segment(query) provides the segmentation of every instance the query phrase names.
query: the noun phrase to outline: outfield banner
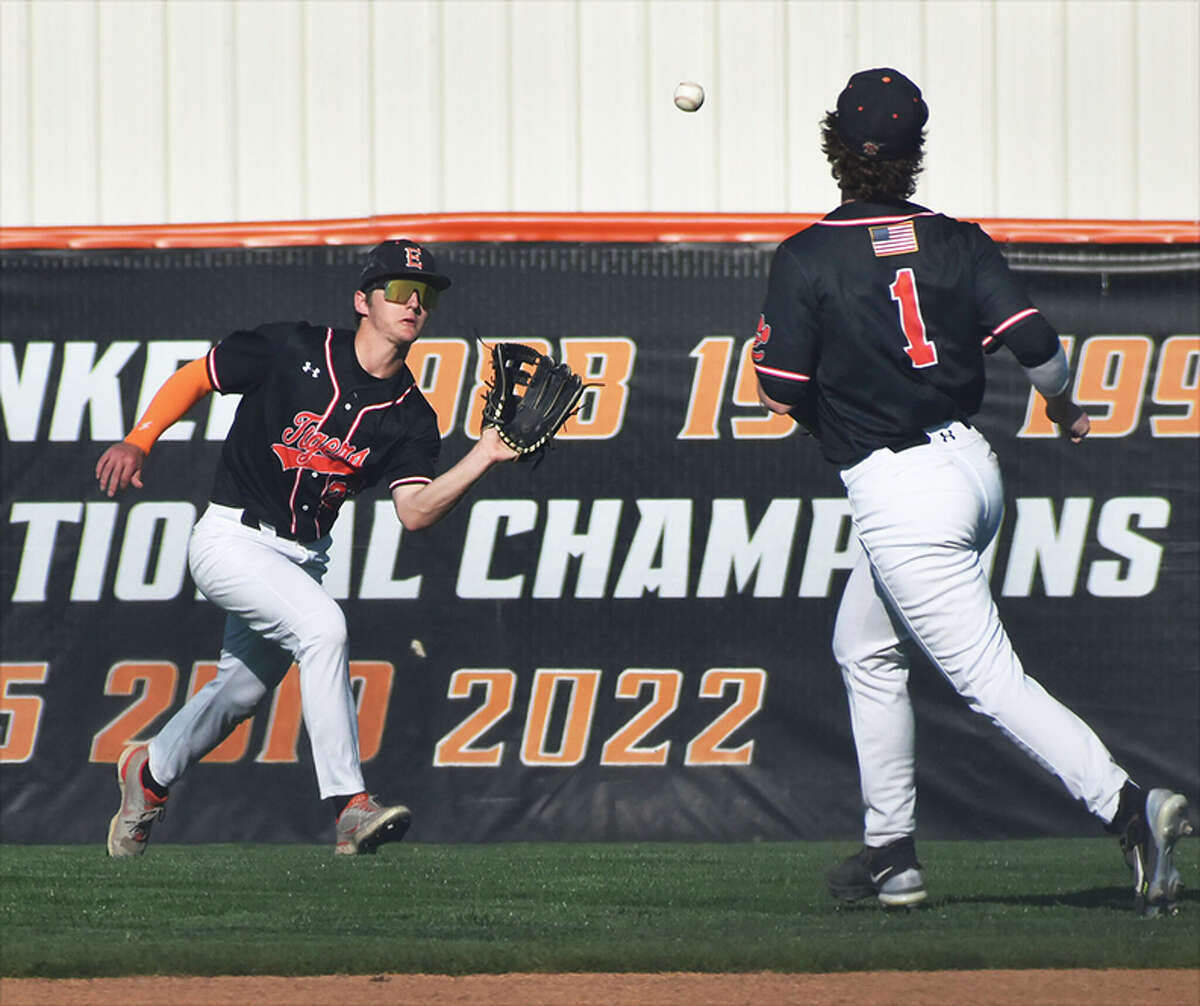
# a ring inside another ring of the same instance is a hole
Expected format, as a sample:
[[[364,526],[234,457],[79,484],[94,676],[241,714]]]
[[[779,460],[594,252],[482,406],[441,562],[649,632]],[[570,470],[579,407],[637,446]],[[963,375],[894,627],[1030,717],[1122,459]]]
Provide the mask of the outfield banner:
[[[485,342],[517,339],[568,360],[593,386],[543,463],[497,467],[435,528],[404,533],[382,488],[344,505],[326,583],[347,614],[365,775],[373,793],[413,807],[412,840],[429,842],[854,839],[861,829],[858,785],[844,690],[829,648],[836,603],[857,549],[840,480],[808,437],[758,406],[748,353],[766,284],[769,244],[503,243],[436,244],[438,263],[454,278],[409,362],[441,421],[444,470],[478,437]],[[295,318],[352,328],[352,293],[365,247],[316,246],[265,250],[0,251],[0,390],[3,408],[0,719],[0,834],[5,842],[101,843],[118,799],[113,763],[129,740],[150,737],[215,671],[224,616],[196,593],[185,562],[189,529],[202,509],[237,399],[211,395],[162,438],[147,463],[145,488],[110,501],[96,489],[93,467],[106,445],[122,437],[167,375],[234,329]],[[1078,448],[1055,435],[1008,352],[989,358],[989,398],[977,422],[1000,455],[1007,495],[1003,531],[988,557],[996,602],[1029,673],[1090,723],[1139,782],[1200,792],[1200,598],[1198,592],[1200,286],[1194,247],[1012,247],[1005,249],[1044,312],[1062,333],[1094,431]],[[1099,833],[1084,809],[915,657],[920,835],[951,838]],[[259,710],[177,784],[155,841],[333,841],[332,821],[317,796],[295,669]]]

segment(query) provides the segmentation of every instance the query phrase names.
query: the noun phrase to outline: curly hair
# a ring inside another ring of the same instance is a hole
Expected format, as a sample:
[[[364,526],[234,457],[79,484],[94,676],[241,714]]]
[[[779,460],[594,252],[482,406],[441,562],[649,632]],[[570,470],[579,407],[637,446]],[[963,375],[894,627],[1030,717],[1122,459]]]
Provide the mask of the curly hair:
[[[886,160],[869,158],[851,151],[836,131],[836,113],[828,112],[822,121],[822,150],[831,165],[831,173],[839,185],[845,199],[855,199],[878,202],[906,200],[916,192],[917,177],[923,169],[925,131],[922,130],[916,150],[906,157]]]

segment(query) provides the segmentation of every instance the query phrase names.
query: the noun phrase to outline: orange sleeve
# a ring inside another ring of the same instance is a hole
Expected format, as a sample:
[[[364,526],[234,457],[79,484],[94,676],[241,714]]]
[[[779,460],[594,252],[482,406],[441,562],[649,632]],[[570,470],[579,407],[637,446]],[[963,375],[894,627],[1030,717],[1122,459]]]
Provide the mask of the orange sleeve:
[[[207,370],[206,357],[201,357],[183,366],[164,382],[150,403],[145,413],[131,432],[126,436],[125,441],[138,447],[148,454],[152,446],[162,433],[182,417],[198,401],[213,390]]]

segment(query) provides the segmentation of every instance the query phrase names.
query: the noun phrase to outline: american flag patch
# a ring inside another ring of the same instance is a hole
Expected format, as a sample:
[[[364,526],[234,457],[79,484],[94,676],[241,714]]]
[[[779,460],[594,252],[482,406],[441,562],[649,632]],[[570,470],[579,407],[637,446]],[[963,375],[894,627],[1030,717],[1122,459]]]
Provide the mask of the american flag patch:
[[[876,257],[881,257],[919,251],[913,221],[909,220],[901,223],[870,227],[869,229],[873,250]]]

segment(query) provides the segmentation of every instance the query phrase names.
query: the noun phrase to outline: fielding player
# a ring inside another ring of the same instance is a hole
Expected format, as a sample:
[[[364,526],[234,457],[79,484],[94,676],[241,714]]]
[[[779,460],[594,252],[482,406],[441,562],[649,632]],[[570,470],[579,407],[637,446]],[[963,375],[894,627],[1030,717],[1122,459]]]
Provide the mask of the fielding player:
[[[299,666],[303,721],[309,736],[320,796],[334,805],[338,853],[366,853],[403,836],[411,817],[407,807],[382,805],[366,792],[360,765],[356,709],[349,678],[346,622],[338,603],[321,587],[333,523],[344,500],[382,481],[388,486],[399,522],[412,531],[438,522],[492,465],[516,456],[489,427],[463,459],[435,478],[440,441],[435,414],[415,383],[405,359],[450,279],[437,271],[431,252],[409,240],[391,240],[371,250],[353,298],[359,322],[355,332],[315,326],[302,322],[273,324],[233,333],[166,381],[131,434],[104,452],[95,469],[100,488],[110,496],[130,485],[142,488],[142,469],[155,439],[210,391],[243,395],[217,467],[210,503],[192,531],[188,564],[199,590],[228,614],[216,677],[177,712],[153,740],[126,748],[117,765],[122,804],[111,822],[107,843],[110,856],[138,856],[146,850],[152,824],[163,815],[169,788],[188,768],[220,743],[281,680],[294,660]]]
[[[817,223],[785,240],[776,251],[753,352],[762,403],[773,412],[790,414],[819,440],[824,457],[840,469],[863,553],[848,578],[833,633],[833,649],[845,680],[865,811],[864,848],[829,873],[830,893],[843,901],[875,896],[887,906],[916,904],[927,896],[915,849],[914,727],[904,643],[913,639],[975,711],[988,717],[1119,837],[1135,876],[1135,905],[1147,915],[1173,911],[1180,879],[1172,858],[1176,839],[1190,830],[1185,797],[1165,789],[1139,790],[1089,727],[1026,675],[999,618],[980,557],[999,529],[1004,499],[996,456],[970,420],[983,401],[985,353],[1007,346],[1046,401],[1046,414],[1077,444],[1089,433],[1089,418],[1069,395],[1069,366],[1055,331],[1019,287],[994,243],[978,228],[910,203],[922,161],[927,107],[918,88],[896,70],[881,68],[854,74],[823,123],[823,147],[842,192],[842,204]]]

